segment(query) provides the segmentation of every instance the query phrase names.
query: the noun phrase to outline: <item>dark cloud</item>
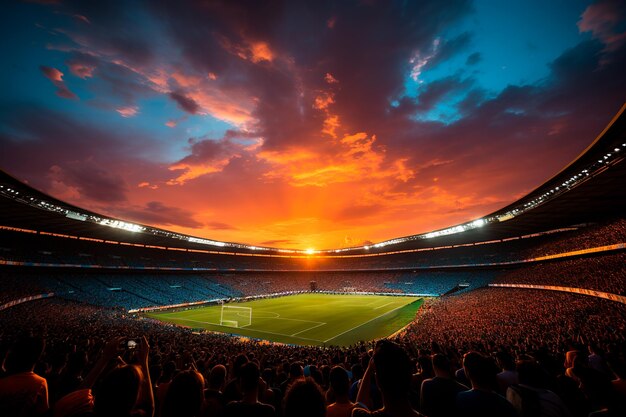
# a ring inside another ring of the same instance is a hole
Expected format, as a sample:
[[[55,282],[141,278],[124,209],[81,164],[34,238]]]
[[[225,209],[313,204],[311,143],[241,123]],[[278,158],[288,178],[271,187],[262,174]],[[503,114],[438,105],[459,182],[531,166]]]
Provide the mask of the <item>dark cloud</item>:
[[[61,2],[57,5],[50,6],[55,10],[66,15],[76,17],[70,26],[56,30],[63,34],[73,42],[78,49],[102,52],[108,56],[123,60],[128,66],[139,67],[151,64],[155,57],[154,49],[159,45],[154,43],[154,33],[145,24],[146,15],[142,8],[142,2],[107,1],[103,2],[89,2],[68,0]],[[90,24],[85,24],[86,20]]]
[[[479,52],[475,52],[473,53],[467,57],[466,64],[467,65],[475,65],[481,61],[482,59],[482,57],[480,53]]]
[[[119,133],[101,129],[53,110],[39,107],[31,103],[15,104],[0,107],[0,145],[4,151],[0,153],[0,165],[18,177],[27,179],[37,188],[71,198],[75,202],[90,205],[94,202],[120,202],[126,200],[128,189],[127,182],[134,176],[143,176],[151,180],[153,175],[159,179],[159,163],[143,160],[138,157],[141,148],[148,145],[149,140],[138,135],[133,135],[133,142],[127,140],[129,132]]]
[[[467,91],[473,84],[472,80],[468,79],[462,79],[458,76],[452,76],[437,80],[425,85],[421,88],[417,99],[418,101],[416,107],[417,111],[429,111],[441,101],[445,99],[447,96],[455,93]]]
[[[626,41],[626,27],[623,25],[626,18],[626,6],[622,0],[600,0],[586,8],[578,23],[578,27],[581,32],[590,32],[594,38],[599,40],[606,46],[604,51],[614,51],[623,46]]]
[[[205,139],[193,142],[190,154],[178,162],[178,164],[188,164],[197,165],[210,163],[225,158],[229,158],[235,155],[238,149],[238,147],[232,142],[227,139]]]
[[[62,183],[65,187],[69,187],[75,189],[83,197],[94,201],[98,203],[108,203],[110,204],[123,202],[127,200],[126,194],[128,190],[124,180],[120,175],[110,172],[97,166],[89,160],[84,162],[72,162],[68,163],[63,166],[53,165],[50,169],[49,176],[52,181]]]
[[[253,116],[259,122],[254,126],[258,135],[265,138],[264,149],[277,149],[292,146],[295,137],[300,145],[318,143],[325,116],[311,107],[318,91],[329,89],[325,74],[330,74],[340,82],[335,85],[336,103],[333,110],[340,114],[340,124],[350,131],[368,118],[379,119],[388,107],[389,98],[401,93],[409,59],[415,51],[431,47],[432,41],[444,25],[450,25],[470,11],[470,1],[436,2],[342,2],[333,4],[329,2],[311,2],[257,3],[228,1],[208,3],[190,2],[184,7],[167,2],[154,2],[152,9],[168,26],[184,57],[196,72],[216,74],[220,87],[227,91],[231,88],[243,89],[257,101]],[[271,61],[253,62],[248,51],[261,44],[266,45],[273,57]],[[455,42],[464,45],[465,35]],[[329,27],[328,22],[331,17],[334,24]]]
[[[132,206],[127,208],[117,209],[114,210],[115,213],[125,219],[129,219],[140,223],[163,226],[177,226],[196,229],[203,227],[204,225],[193,218],[194,213],[188,210],[177,207],[168,206],[161,202],[157,201],[151,201],[142,206]]]
[[[90,83],[90,88],[96,96],[90,104],[101,107],[115,109],[121,104],[126,106],[135,105],[139,98],[144,98],[155,96],[156,92],[147,84],[144,76],[125,66],[105,61],[100,61],[97,65],[97,70],[98,82],[94,83]]]
[[[169,92],[169,97],[175,101],[181,110],[191,114],[196,114],[200,108],[198,104],[191,98],[187,97],[183,94],[179,92]]]

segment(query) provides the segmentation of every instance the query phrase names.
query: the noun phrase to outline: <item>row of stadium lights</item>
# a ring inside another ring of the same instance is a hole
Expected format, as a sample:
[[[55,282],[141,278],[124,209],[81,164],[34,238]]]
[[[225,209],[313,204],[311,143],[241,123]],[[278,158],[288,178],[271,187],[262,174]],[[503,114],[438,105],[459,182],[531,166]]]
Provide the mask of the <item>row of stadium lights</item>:
[[[549,191],[529,202],[524,204],[525,209],[533,208],[540,204],[544,203],[548,197],[552,197],[561,192],[569,190],[571,187],[584,178],[589,177],[589,169],[585,169],[565,181],[559,186],[555,187]],[[598,168],[611,162],[612,153],[607,153],[589,168]],[[613,151],[615,153],[620,153],[620,148],[616,147]],[[626,142],[621,146],[626,148]],[[602,164],[599,167],[598,164]]]
[[[229,243],[185,235],[152,228],[118,220],[105,218],[73,212],[65,208],[33,197],[29,197],[30,204],[36,205],[47,210],[62,213],[75,220],[90,221],[101,225],[132,232],[145,232],[177,239],[186,240],[192,243],[223,247],[230,247],[251,250],[269,250],[281,253],[294,253],[312,255],[327,252],[337,253],[361,249],[380,248],[413,240],[427,239],[454,234],[482,227],[490,222],[500,222],[508,220],[543,203],[569,189],[574,185],[590,175],[589,169],[596,169],[611,162],[612,153],[607,153],[589,168],[583,170],[549,191],[523,205],[521,209],[516,208],[503,215],[478,219],[468,223],[419,235],[393,239],[366,246],[331,250],[323,250],[317,251],[313,249],[299,250],[267,248],[234,243]],[[14,198],[20,195],[18,191],[0,184],[0,192],[7,193]],[[619,153],[621,149],[616,147],[612,152]],[[621,147],[626,148],[625,142]]]

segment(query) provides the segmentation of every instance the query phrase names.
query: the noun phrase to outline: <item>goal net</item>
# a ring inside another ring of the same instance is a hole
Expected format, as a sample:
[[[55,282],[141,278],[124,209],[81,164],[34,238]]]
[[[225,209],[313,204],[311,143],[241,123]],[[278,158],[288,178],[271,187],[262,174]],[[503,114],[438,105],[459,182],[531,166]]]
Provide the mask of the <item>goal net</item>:
[[[252,320],[252,308],[248,307],[243,307],[226,305],[222,304],[220,318],[220,325],[224,326],[233,327],[245,327],[250,325]]]

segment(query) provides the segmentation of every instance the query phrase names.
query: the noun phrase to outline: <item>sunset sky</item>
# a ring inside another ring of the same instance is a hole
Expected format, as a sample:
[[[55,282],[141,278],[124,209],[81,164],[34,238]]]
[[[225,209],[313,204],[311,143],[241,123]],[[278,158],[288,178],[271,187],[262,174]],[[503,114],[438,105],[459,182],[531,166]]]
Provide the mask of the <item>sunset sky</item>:
[[[0,75],[0,167],[12,175],[57,198],[103,214],[207,238],[269,246],[305,249],[342,248],[428,231],[475,219],[501,208],[544,182],[579,154],[592,141],[626,100],[626,1],[533,0],[315,1],[66,1],[3,2]]]

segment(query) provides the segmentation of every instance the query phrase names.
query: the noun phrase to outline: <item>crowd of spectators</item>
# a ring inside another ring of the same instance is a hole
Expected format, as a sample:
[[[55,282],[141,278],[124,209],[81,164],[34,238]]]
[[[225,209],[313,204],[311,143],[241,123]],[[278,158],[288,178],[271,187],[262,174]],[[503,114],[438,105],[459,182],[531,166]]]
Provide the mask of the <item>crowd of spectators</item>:
[[[532,258],[541,256],[557,254],[620,243],[626,243],[626,219],[616,219],[614,220],[592,225],[582,226],[575,231],[559,234],[553,239],[533,246],[527,253],[527,258]]]
[[[590,289],[622,295],[626,295],[626,252],[615,254],[539,263],[508,271],[498,274],[494,283],[529,284],[572,287]]]
[[[42,286],[39,280],[34,280],[26,279],[20,274],[0,273],[0,280],[1,284],[0,295],[0,305],[20,298],[47,292],[49,290],[44,286]]]
[[[488,288],[427,301],[413,324],[391,342],[365,342],[349,347],[319,347],[291,346],[243,340],[220,334],[202,333],[127,314],[123,312],[60,299],[41,300],[0,311],[0,357],[4,358],[0,379],[0,415],[106,416],[110,415],[185,416],[230,416],[247,415],[270,416],[402,416],[422,414],[428,416],[554,416],[623,415],[625,404],[626,306],[592,297],[547,291]]]

